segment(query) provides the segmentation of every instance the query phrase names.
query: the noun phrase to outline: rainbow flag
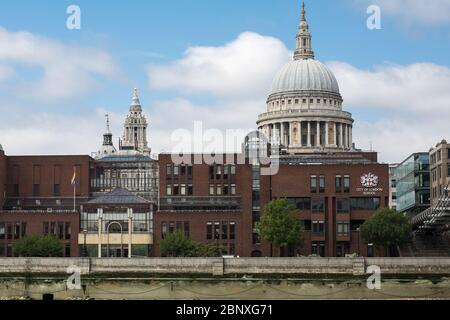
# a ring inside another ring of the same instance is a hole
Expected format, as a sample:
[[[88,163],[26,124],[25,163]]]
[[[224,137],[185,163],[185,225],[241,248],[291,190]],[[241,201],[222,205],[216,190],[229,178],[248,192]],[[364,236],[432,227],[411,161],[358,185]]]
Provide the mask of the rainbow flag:
[[[71,181],[71,185],[74,186],[75,186],[76,182],[76,170],[74,167],[74,171],[73,176]]]

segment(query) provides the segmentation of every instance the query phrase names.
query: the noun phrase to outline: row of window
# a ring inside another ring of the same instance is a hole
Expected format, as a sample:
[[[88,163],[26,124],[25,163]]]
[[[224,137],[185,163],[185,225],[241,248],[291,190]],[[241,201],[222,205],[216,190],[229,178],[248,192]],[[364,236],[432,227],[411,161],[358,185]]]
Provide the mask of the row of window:
[[[324,193],[325,191],[325,176],[321,175],[322,176],[316,176],[314,175],[310,177],[310,192],[313,193]],[[338,175],[335,178],[335,192],[338,193],[342,192],[349,193],[350,191],[350,176],[346,175],[342,176]]]
[[[43,234],[46,235],[51,234],[62,240],[70,240],[72,232],[71,227],[71,223],[69,222],[43,222]]]
[[[185,164],[179,165],[171,164],[167,164],[166,167],[166,176],[167,178],[171,177],[173,172],[173,176],[187,176],[191,177],[193,173],[193,166],[191,165],[183,165]]]
[[[19,239],[25,236],[27,227],[27,223],[23,222],[13,222],[9,223],[0,223],[0,240],[4,240],[5,239],[10,240],[14,240]]]
[[[210,184],[209,187],[209,195],[236,195],[236,184],[232,184],[230,185],[226,184],[220,185],[222,184]]]
[[[442,150],[439,150],[433,154],[430,155],[430,164],[432,165],[442,160],[442,155],[446,156],[445,155],[445,149],[440,149]],[[450,159],[450,148],[448,149],[447,150],[447,158]]]
[[[336,226],[337,235],[340,236],[348,236],[350,231],[350,222],[348,221],[337,221]],[[325,222],[323,221],[311,221],[311,230],[313,234],[320,234],[320,235],[325,233]]]
[[[209,168],[209,176],[210,180],[221,180],[222,178],[226,180],[230,176],[232,176],[236,175],[236,165],[234,164],[226,164],[222,165],[220,164],[216,164],[214,165],[210,165]]]
[[[225,221],[219,222],[215,221],[217,222],[207,222],[206,225],[206,239],[209,240],[229,240],[235,240],[236,238],[236,223],[232,221],[231,222]]]
[[[376,197],[357,197],[353,198],[336,198],[336,209],[337,213],[348,213],[354,210],[377,210],[380,206],[380,198]],[[297,207],[297,209],[302,210],[310,210],[314,213],[325,212],[325,198],[296,197],[290,197],[286,199]]]
[[[332,105],[336,106],[340,105],[340,102],[336,100],[332,99],[321,99],[320,98],[316,99],[316,104],[321,104],[328,105],[332,106]],[[293,102],[296,106],[300,103],[300,99],[287,99],[287,104],[287,105],[291,105]],[[272,103],[272,107],[276,106],[275,105],[279,106],[281,102],[282,107],[286,102],[284,99],[280,101],[279,100],[275,102],[274,100]],[[305,98],[301,99],[302,104],[306,104],[308,100]],[[309,101],[310,105],[314,103],[314,98],[310,98]]]
[[[185,195],[192,196],[193,194],[193,185],[191,184],[173,184],[175,185],[168,184],[166,187],[166,195],[168,196],[172,196],[172,195],[176,196],[180,195],[185,196]]]
[[[161,223],[161,237],[164,239],[168,233],[171,234],[177,232],[179,232],[184,233],[185,237],[189,237],[190,235],[190,226],[189,221],[177,221],[165,222],[165,221]]]

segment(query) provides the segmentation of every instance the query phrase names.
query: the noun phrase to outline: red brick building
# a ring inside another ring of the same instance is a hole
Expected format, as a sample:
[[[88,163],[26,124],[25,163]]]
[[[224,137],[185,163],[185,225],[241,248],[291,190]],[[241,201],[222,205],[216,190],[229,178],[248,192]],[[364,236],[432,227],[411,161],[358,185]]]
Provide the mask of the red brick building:
[[[260,167],[238,161],[239,155],[228,155],[216,156],[220,160],[213,164],[201,163],[197,164],[192,160],[192,165],[184,164],[178,165],[173,162],[169,153],[159,155],[160,169],[160,194],[159,209],[154,216],[154,234],[155,254],[159,255],[159,242],[167,233],[179,230],[190,236],[194,240],[204,243],[218,243],[228,248],[228,253],[241,256],[270,256],[270,245],[262,240],[253,232],[254,224],[258,222],[263,208],[271,199],[286,198],[297,206],[299,219],[303,220],[305,227],[305,238],[303,246],[296,248],[286,248],[280,252],[276,247],[272,254],[285,256],[317,254],[323,256],[343,256],[350,253],[358,253],[362,255],[375,255],[374,248],[363,242],[358,231],[359,226],[379,207],[388,206],[389,184],[388,165],[376,163],[376,153],[355,152],[324,155],[291,155],[281,156],[278,173],[272,176],[260,175]],[[362,178],[371,174],[376,181],[372,186],[366,187],[362,185]],[[226,162],[227,158],[232,158],[233,162]]]
[[[14,256],[13,247],[15,241],[26,235],[32,235],[53,234],[64,243],[64,256],[79,256],[78,242],[79,222],[79,205],[89,199],[89,174],[93,159],[88,156],[5,156],[1,150],[0,157],[0,187],[1,195],[0,202],[4,211],[0,211],[0,256]],[[74,188],[70,183],[75,169],[76,174],[75,195],[75,212],[74,209]]]

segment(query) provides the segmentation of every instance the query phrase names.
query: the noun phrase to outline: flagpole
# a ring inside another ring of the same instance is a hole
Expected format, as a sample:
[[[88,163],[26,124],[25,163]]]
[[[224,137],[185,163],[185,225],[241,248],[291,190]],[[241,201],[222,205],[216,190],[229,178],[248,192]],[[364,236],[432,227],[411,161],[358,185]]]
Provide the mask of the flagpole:
[[[76,200],[75,202],[76,194],[76,181],[74,184],[74,212],[76,212]]]

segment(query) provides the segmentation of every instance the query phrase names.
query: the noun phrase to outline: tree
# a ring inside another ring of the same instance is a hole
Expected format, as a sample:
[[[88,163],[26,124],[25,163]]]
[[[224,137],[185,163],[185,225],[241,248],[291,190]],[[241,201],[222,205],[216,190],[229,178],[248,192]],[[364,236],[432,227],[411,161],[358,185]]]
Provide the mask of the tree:
[[[19,240],[14,244],[14,253],[19,256],[26,257],[61,257],[63,254],[63,245],[61,241],[52,235],[39,236],[37,235],[30,236],[26,236]]]
[[[367,220],[360,227],[361,234],[364,240],[377,246],[385,248],[387,257],[389,255],[389,251],[392,246],[402,245],[410,240],[412,228],[409,219],[395,210],[387,208],[380,208]]]
[[[261,236],[261,238],[271,243],[271,257],[272,255],[272,244],[278,247],[293,246],[299,246],[303,241],[303,234],[304,228],[303,223],[296,216],[297,208],[286,199],[275,199],[270,202],[264,207],[263,214],[260,221],[256,226],[257,233]]]
[[[202,246],[203,252],[203,256],[208,257],[221,257],[223,254],[227,252],[227,248],[225,246],[213,243],[210,243]]]
[[[195,257],[202,256],[202,249],[200,245],[188,237],[185,236],[183,232],[178,231],[174,233],[170,233],[160,242],[161,256],[166,257]]]

